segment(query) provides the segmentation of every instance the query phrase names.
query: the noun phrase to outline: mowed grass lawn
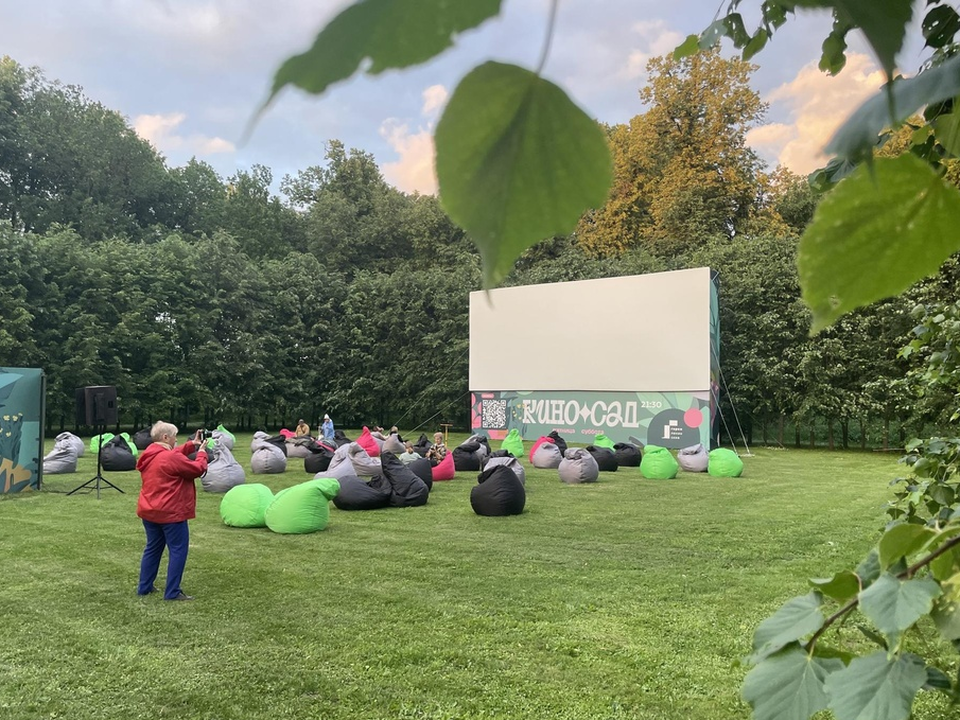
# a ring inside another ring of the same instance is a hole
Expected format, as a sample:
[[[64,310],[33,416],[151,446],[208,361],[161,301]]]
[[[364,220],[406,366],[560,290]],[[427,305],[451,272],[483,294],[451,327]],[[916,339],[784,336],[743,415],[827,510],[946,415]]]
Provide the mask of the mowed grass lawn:
[[[554,472],[527,467],[527,506],[523,516],[491,518],[474,515],[468,499],[477,473],[459,473],[452,482],[436,483],[426,507],[359,512],[332,510],[329,528],[302,537],[228,528],[219,519],[220,496],[200,492],[183,588],[198,599],[182,604],[134,594],[144,533],[135,511],[140,476],[135,472],[106,474],[126,493],[79,494],[33,493],[0,500],[0,717],[12,720],[174,718],[237,720],[404,718],[646,718],[687,720],[747,717],[738,689],[745,671],[734,662],[748,653],[754,627],[785,600],[808,591],[804,579],[855,566],[877,539],[891,480],[900,470],[893,455],[760,449],[746,459],[746,476],[734,480],[682,473],[673,481],[644,480],[636,467],[603,474],[598,484],[566,487]],[[300,460],[290,459],[286,474],[247,477],[278,490],[308,479]],[[68,490],[94,475],[95,460],[87,452],[76,475],[48,477],[50,489]],[[249,469],[249,434],[238,436],[235,456]]]

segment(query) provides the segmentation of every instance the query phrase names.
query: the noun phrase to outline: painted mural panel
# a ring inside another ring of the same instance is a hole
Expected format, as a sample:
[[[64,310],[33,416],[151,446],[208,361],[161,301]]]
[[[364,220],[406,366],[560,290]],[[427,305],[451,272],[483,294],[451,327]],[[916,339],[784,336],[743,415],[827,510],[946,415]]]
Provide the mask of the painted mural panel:
[[[42,455],[44,384],[43,370],[37,369],[0,367],[0,493],[12,493],[39,488],[41,479],[39,468]]]
[[[472,430],[488,435],[492,439],[503,439],[511,429],[517,428],[524,439],[534,439],[555,430],[569,442],[590,444],[595,436],[602,433],[615,442],[637,442],[678,449],[701,443],[710,448],[710,392],[622,392],[496,391],[472,393]]]

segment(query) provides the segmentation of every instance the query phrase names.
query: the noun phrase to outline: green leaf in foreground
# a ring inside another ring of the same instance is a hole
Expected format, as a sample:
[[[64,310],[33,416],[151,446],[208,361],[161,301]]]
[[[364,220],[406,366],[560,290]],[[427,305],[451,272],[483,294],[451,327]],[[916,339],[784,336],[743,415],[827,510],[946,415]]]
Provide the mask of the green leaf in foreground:
[[[270,96],[266,104],[287,84],[292,84],[310,93],[321,94],[332,84],[352,76],[368,57],[371,62],[365,72],[374,75],[392,68],[402,68],[424,62],[451,46],[456,34],[476,26],[499,13],[502,0],[472,0],[468,2],[449,2],[445,0],[360,0],[342,11],[322,29],[307,52],[288,58],[276,72]]]
[[[937,271],[940,266],[960,245],[956,229],[960,224],[960,191],[948,185],[922,160],[908,154],[892,159],[876,159],[871,176],[870,168],[863,166],[824,197],[800,242],[797,261],[803,299],[813,312],[812,333],[825,328],[846,312],[880,299],[898,294],[918,280]]]
[[[860,595],[860,606],[863,613],[893,642],[896,637],[922,617],[930,612],[934,599],[941,594],[940,586],[934,581],[928,578],[901,580],[887,572]]]
[[[830,673],[843,669],[844,665],[841,660],[807,656],[806,652],[795,645],[766,659],[750,671],[745,678],[742,689],[742,698],[752,706],[755,720],[804,720],[827,707],[827,697],[824,690],[825,679]]]
[[[528,247],[546,238],[572,232],[584,210],[604,203],[612,180],[612,161],[606,139],[598,124],[577,107],[560,88],[532,72],[517,66],[488,62],[472,70],[455,89],[435,132],[436,165],[441,201],[449,216],[470,235],[482,254],[485,287],[497,284],[509,273],[516,258]]]
[[[959,573],[942,584],[943,594],[937,601],[931,615],[942,637],[949,641],[960,640],[960,575]]]
[[[930,528],[920,525],[904,523],[893,527],[886,531],[879,541],[879,548],[881,567],[887,568],[902,557],[908,557],[919,550],[936,536],[936,532]]]
[[[839,720],[905,720],[909,717],[913,699],[927,680],[927,673],[923,661],[915,655],[907,654],[889,660],[886,651],[879,651],[868,656],[853,660],[849,666],[828,676],[825,685],[829,699],[829,706]]]
[[[843,603],[857,595],[860,590],[860,580],[854,572],[847,570],[836,573],[832,578],[810,578],[809,584],[831,599]]]
[[[755,632],[753,642],[754,653],[749,660],[756,662],[779,650],[788,644],[817,631],[823,624],[825,619],[820,609],[821,601],[817,592],[811,592],[804,596],[795,597],[786,603],[773,615],[762,622]]]

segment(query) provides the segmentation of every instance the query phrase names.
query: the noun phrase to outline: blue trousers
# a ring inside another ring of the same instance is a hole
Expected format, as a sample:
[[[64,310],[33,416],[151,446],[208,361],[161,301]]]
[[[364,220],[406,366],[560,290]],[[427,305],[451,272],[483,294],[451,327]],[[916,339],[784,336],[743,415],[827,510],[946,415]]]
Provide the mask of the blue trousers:
[[[169,549],[167,574],[164,598],[169,600],[178,596],[181,591],[181,582],[189,548],[189,533],[187,521],[172,523],[156,523],[146,520],[142,520],[147,540],[141,563],[140,575],[137,593],[142,596],[152,591],[159,569],[160,561],[165,547]]]

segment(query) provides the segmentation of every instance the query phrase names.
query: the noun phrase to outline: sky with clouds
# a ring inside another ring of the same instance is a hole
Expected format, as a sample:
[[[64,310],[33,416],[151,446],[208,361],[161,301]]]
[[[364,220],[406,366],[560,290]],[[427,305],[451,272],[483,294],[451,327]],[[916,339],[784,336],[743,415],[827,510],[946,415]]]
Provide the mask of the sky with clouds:
[[[372,77],[359,75],[317,97],[285,89],[242,142],[246,126],[268,93],[274,71],[286,57],[308,48],[319,29],[349,2],[339,0],[0,0],[0,52],[23,64],[41,66],[48,78],[83,87],[85,95],[118,111],[176,167],[195,156],[211,164],[224,177],[259,163],[272,169],[276,186],[283,176],[323,162],[325,143],[332,139],[373,154],[388,181],[405,191],[435,192],[431,133],[450,93],[471,67],[490,58],[535,68],[543,46],[550,0],[504,0],[500,16],[461,36],[456,46],[425,65]],[[589,114],[606,123],[624,122],[644,110],[638,96],[648,59],[671,51],[689,34],[699,32],[713,20],[718,0],[561,0],[545,76],[565,89]],[[798,173],[807,173],[825,163],[820,151],[834,128],[883,81],[864,45],[853,39],[848,67],[835,79],[817,71],[820,43],[830,29],[830,16],[806,12],[784,26],[755,61],[760,65],[752,84],[770,106],[766,125],[751,131],[748,141],[772,167],[780,161]],[[908,50],[900,60],[907,73],[920,64],[920,54]],[[757,22],[745,13],[748,29]]]

